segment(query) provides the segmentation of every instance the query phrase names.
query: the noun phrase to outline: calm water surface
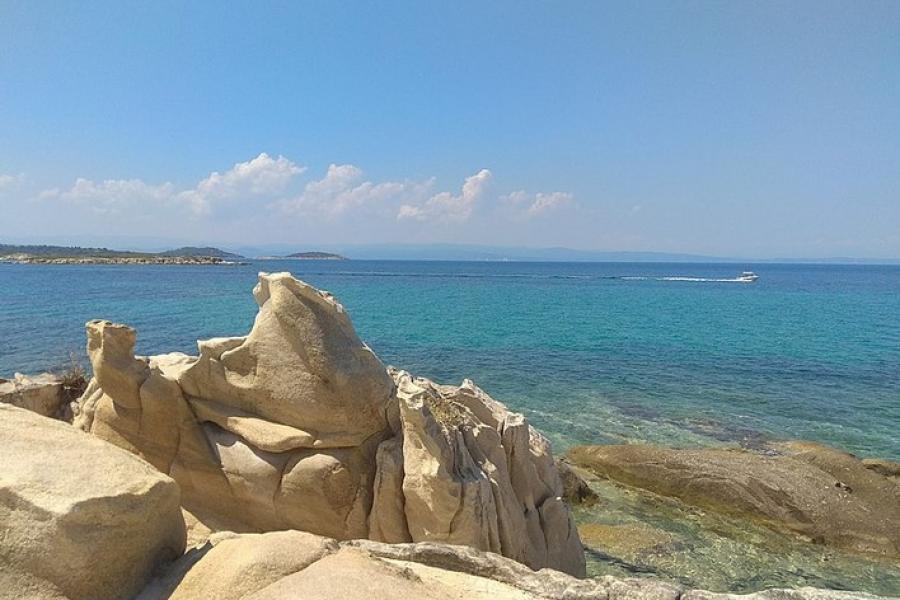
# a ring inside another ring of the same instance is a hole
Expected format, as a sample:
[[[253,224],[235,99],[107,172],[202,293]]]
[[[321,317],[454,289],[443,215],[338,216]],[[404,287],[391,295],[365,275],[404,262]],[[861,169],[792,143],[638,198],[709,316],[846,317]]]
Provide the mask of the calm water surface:
[[[900,266],[507,263],[360,261],[257,261],[241,266],[79,266],[0,265],[0,373],[31,372],[64,364],[70,352],[84,353],[83,322],[96,317],[127,323],[138,329],[138,352],[148,354],[178,350],[196,353],[196,339],[247,332],[257,309],[250,292],[259,271],[288,271],[337,295],[347,308],[359,332],[384,361],[450,383],[468,376],[546,431],[560,450],[571,444],[647,441],[675,444],[755,443],[768,437],[815,439],[861,454],[900,460]],[[749,268],[762,275],[756,285],[721,281]],[[711,281],[668,280],[682,275]]]

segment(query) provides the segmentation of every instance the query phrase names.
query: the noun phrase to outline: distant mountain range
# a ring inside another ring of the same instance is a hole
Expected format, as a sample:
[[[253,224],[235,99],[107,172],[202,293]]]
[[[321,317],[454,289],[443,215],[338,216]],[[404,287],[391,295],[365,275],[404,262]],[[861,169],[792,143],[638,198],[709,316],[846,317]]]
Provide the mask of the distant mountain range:
[[[740,264],[785,263],[900,264],[900,259],[838,257],[820,258],[769,258],[723,257],[684,253],[580,250],[561,247],[538,248],[456,244],[378,244],[360,245],[338,244],[318,244],[320,251],[339,254],[350,259],[365,260],[437,260],[460,261],[601,262],[651,262],[674,263],[736,263]],[[233,250],[245,256],[261,256],[286,255],[292,251],[292,246],[284,244],[238,247]]]
[[[94,257],[117,258],[144,257],[208,257],[231,261],[246,257],[332,260],[345,259],[370,260],[437,260],[462,261],[604,262],[721,263],[755,264],[766,263],[892,264],[900,264],[900,259],[840,257],[814,258],[756,258],[722,257],[683,253],[580,250],[560,247],[538,248],[456,244],[371,244],[367,245],[321,244],[316,251],[297,252],[294,244],[271,244],[256,246],[239,246],[226,250],[209,246],[186,246],[169,250],[115,250],[103,247],[89,247],[33,244],[29,245],[0,244],[0,256],[23,254],[44,257]]]

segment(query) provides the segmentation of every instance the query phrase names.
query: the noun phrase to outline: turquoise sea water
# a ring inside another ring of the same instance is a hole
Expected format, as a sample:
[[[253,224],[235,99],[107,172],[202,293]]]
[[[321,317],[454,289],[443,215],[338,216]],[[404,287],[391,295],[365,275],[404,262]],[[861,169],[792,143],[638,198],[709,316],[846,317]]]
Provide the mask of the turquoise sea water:
[[[773,437],[817,440],[865,456],[900,459],[900,266],[497,263],[326,261],[255,261],[241,266],[94,266],[0,265],[0,375],[65,367],[70,351],[84,356],[84,321],[101,317],[135,326],[141,355],[179,350],[196,353],[196,339],[246,333],[257,311],[251,292],[258,271],[287,271],[335,294],[346,306],[359,332],[385,362],[448,383],[471,377],[495,397],[522,413],[551,438],[558,453],[573,444],[645,441],[674,446],[739,445],[753,447]],[[662,577],[691,586],[717,590],[753,591],[767,587],[808,585],[900,595],[900,563],[842,553],[630,489],[595,480],[601,503],[575,512],[586,544],[589,573]],[[727,281],[746,268],[762,276],[755,285]]]
[[[555,263],[323,261],[256,261],[240,266],[92,266],[0,265],[0,375],[54,368],[66,363],[69,352],[84,353],[83,322],[96,317],[124,322],[138,329],[138,352],[148,354],[178,350],[194,353],[196,339],[247,332],[257,309],[250,293],[258,271],[288,271],[333,293],[345,304],[360,334],[385,362],[449,383],[469,377],[515,409],[523,412],[562,449],[571,444],[649,441],[671,445],[754,444],[771,437],[819,440],[864,456],[900,459],[900,266]],[[747,268],[762,276],[755,285],[725,281]]]

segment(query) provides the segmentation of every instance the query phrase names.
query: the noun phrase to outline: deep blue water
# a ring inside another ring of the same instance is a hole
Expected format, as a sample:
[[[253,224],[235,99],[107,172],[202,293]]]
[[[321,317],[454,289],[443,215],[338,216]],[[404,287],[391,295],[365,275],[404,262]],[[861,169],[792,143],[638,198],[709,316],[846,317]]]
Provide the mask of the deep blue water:
[[[686,264],[258,261],[242,266],[92,266],[0,265],[0,375],[61,367],[72,351],[84,356],[84,322],[97,317],[128,323],[138,329],[138,353],[149,354],[178,350],[195,353],[196,339],[247,332],[257,309],[250,292],[258,271],[286,271],[334,293],[346,306],[360,334],[385,362],[449,383],[469,376],[500,400],[525,414],[561,448],[569,444],[643,440],[669,444],[755,443],[768,437],[820,440],[864,456],[900,457],[900,266]],[[729,279],[748,268],[762,276],[756,285],[717,281],[672,281],[663,278],[687,276],[710,280]]]

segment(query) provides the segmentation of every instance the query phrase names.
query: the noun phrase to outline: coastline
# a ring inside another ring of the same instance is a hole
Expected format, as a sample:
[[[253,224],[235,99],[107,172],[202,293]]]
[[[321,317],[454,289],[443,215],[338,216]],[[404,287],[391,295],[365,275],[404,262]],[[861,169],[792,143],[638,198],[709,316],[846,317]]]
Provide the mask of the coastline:
[[[102,257],[96,256],[76,257],[6,256],[0,258],[0,263],[15,264],[62,265],[95,265],[99,264],[118,265],[242,265],[249,264],[248,262],[228,260],[220,257],[198,257],[186,256],[182,257],[162,256],[118,257]]]

